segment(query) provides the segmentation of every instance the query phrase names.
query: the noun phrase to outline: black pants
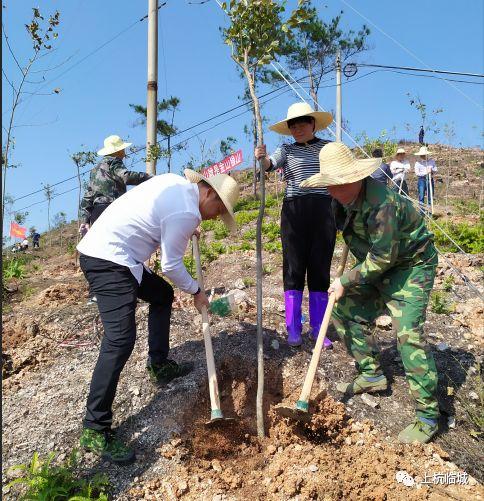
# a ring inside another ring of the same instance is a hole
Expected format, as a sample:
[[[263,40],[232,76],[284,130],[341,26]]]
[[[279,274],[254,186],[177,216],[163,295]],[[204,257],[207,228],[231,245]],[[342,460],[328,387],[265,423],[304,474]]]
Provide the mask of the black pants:
[[[106,260],[80,255],[80,265],[89,283],[90,293],[95,295],[104,329],[104,334],[98,359],[93,374],[87,404],[84,426],[97,430],[105,430],[110,428],[112,423],[112,406],[120,374],[134,347],[136,336],[135,311],[138,297],[149,303],[148,332],[148,354],[150,363],[159,364],[166,360],[169,349],[169,336],[171,309],[174,296],[173,288],[167,282],[157,275],[144,270],[140,286],[128,268]]]
[[[95,204],[93,207],[89,220],[89,223],[92,227],[92,225],[99,217],[102,213],[110,204],[111,203],[101,203],[99,204]]]
[[[333,213],[331,207],[331,198],[319,195],[307,195],[284,200],[281,215],[281,234],[283,253],[283,276],[284,290],[304,290],[306,274],[309,291],[327,291],[330,280],[330,267],[335,244],[336,232]]]

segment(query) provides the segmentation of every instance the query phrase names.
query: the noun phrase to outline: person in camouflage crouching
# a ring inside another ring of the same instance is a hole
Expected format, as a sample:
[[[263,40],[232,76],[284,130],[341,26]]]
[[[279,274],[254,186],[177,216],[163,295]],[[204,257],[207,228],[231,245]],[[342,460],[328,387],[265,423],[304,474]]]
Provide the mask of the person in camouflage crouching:
[[[81,234],[85,234],[95,221],[108,206],[127,191],[127,185],[137,185],[151,178],[151,175],[140,172],[127,170],[122,161],[126,156],[126,149],[133,143],[126,143],[118,135],[110,135],[104,141],[104,147],[96,153],[104,158],[96,167],[91,170],[89,184],[80,204],[80,212],[83,222],[80,228]]]
[[[327,186],[334,199],[333,208],[338,229],[342,230],[344,240],[357,261],[356,265],[331,284],[329,292],[334,293],[337,303],[333,311],[333,321],[339,335],[344,341],[348,351],[355,360],[359,375],[350,383],[337,384],[337,390],[348,395],[387,390],[388,383],[380,365],[378,347],[372,329],[373,322],[388,307],[397,336],[397,346],[402,359],[410,391],[416,402],[416,419],[397,436],[402,443],[428,442],[438,430],[439,409],[436,394],[438,378],[434,359],[423,338],[423,327],[438,260],[432,235],[425,226],[424,220],[411,203],[389,188],[367,176],[374,171],[381,159],[356,160],[348,147],[341,143],[328,143],[320,152],[320,172],[302,183],[302,187]]]

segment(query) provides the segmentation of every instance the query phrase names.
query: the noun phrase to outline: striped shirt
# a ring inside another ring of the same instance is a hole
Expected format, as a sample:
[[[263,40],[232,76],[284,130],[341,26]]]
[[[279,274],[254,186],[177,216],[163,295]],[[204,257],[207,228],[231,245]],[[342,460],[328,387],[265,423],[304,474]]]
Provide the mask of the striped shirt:
[[[319,159],[319,152],[329,141],[323,140],[319,138],[314,138],[306,143],[298,143],[296,142],[291,144],[285,143],[276,149],[274,153],[270,156],[271,166],[267,171],[276,170],[282,167],[283,179],[286,183],[285,199],[309,195],[321,195],[330,196],[327,188],[299,188],[300,183],[311,176],[320,172]]]

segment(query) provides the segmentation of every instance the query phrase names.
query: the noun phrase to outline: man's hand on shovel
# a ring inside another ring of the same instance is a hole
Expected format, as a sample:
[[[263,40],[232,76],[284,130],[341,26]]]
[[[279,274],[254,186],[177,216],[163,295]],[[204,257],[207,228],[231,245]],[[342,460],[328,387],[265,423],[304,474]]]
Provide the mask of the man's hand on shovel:
[[[193,295],[193,299],[194,305],[199,312],[199,313],[203,313],[202,312],[204,306],[208,311],[210,304],[204,290],[199,290],[201,291]]]

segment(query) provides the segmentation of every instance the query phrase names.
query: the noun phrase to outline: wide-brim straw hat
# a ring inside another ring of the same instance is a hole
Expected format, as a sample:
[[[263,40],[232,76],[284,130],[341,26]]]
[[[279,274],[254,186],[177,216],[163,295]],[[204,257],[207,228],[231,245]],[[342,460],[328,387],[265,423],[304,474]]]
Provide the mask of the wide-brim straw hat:
[[[127,143],[122,140],[118,135],[112,135],[107,137],[104,141],[104,147],[96,153],[100,156],[106,156],[125,149],[132,145],[132,143]]]
[[[397,156],[399,154],[406,154],[406,152],[404,148],[398,148],[396,152]]]
[[[332,142],[327,144],[321,149],[319,154],[320,168],[320,173],[311,176],[299,185],[304,188],[313,188],[317,187],[341,185],[355,182],[365,178],[371,174],[381,165],[382,158],[356,159],[350,149],[342,143],[338,142]]]
[[[299,102],[291,105],[288,109],[286,118],[270,126],[269,129],[277,133],[284,135],[292,135],[288,126],[287,122],[292,119],[307,116],[312,116],[315,120],[315,131],[324,129],[330,125],[333,120],[331,113],[319,111],[314,111],[312,107],[306,102]]]
[[[427,148],[426,146],[421,146],[423,147],[420,147],[419,151],[414,154],[418,156],[423,156],[430,155],[431,153]]]
[[[233,211],[234,206],[238,200],[240,191],[237,182],[230,176],[226,174],[218,174],[210,177],[206,177],[196,171],[189,169],[185,169],[184,172],[185,177],[192,183],[196,183],[203,181],[210,185],[216,192],[224,204],[225,208],[227,209],[227,213],[221,215],[220,218],[231,232],[235,232],[236,228],[236,224]]]

